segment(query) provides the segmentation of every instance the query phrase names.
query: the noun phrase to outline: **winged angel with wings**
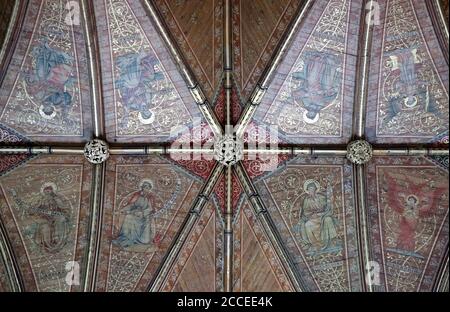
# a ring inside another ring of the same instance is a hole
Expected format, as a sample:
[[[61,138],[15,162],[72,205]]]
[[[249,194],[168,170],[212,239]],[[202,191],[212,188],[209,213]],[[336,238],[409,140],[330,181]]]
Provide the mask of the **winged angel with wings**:
[[[445,190],[443,187],[431,187],[428,181],[423,183],[416,183],[407,177],[401,183],[397,182],[395,178],[387,174],[385,187],[384,190],[388,207],[392,209],[399,216],[396,235],[396,249],[406,251],[417,252],[416,241],[416,233],[419,228],[420,223],[425,219],[432,217]],[[423,192],[429,188],[429,192]]]

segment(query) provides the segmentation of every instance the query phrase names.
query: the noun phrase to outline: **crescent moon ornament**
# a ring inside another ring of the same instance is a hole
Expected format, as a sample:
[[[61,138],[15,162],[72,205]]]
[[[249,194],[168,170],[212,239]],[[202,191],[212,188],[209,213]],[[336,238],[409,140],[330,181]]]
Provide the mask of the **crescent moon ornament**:
[[[138,117],[139,121],[143,124],[149,124],[153,123],[155,119],[155,115],[153,111],[149,110],[150,116],[147,118],[145,118],[142,114],[142,112],[139,112]]]
[[[409,108],[412,108],[416,106],[418,102],[417,96],[414,95],[412,98],[412,102],[410,102],[411,97],[405,97],[403,100],[405,106]]]
[[[39,114],[45,119],[51,120],[52,119],[56,116],[56,111],[53,106],[52,108],[53,109],[51,113],[52,114],[46,114],[48,113],[44,112],[44,105],[40,105],[39,110]]]
[[[315,123],[319,120],[320,114],[321,113],[317,113],[315,117],[312,119],[311,119],[307,117],[307,113],[306,109],[303,113],[303,119],[306,123],[310,124],[314,124]]]

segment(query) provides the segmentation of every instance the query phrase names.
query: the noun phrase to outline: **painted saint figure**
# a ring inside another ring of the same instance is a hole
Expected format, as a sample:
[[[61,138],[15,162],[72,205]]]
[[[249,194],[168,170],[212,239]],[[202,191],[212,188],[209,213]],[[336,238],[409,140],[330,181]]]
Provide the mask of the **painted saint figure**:
[[[41,195],[38,199],[37,202],[30,205],[25,205],[18,195],[13,190],[13,196],[16,202],[21,209],[23,213],[34,217],[33,232],[33,241],[48,253],[55,253],[61,250],[66,245],[69,233],[69,222],[70,210],[65,199],[57,193],[56,185],[53,183],[46,183],[41,188]]]
[[[401,49],[394,55],[389,56],[387,63],[391,70],[390,76],[395,77],[393,88],[394,92],[388,94],[388,109],[383,122],[389,122],[401,112],[409,111],[415,108],[424,113],[440,114],[436,106],[436,101],[429,91],[429,82],[421,79],[419,71],[422,61],[416,48]]]
[[[338,96],[342,78],[339,71],[340,65],[340,60],[335,56],[327,53],[319,52],[308,52],[304,54],[305,60],[303,70],[292,73],[293,82],[299,85],[292,88],[292,96],[295,102],[306,109],[303,118],[306,123],[314,123],[318,121],[320,111],[332,103]]]
[[[131,53],[120,56],[117,61],[117,65],[120,73],[117,83],[127,114],[124,118],[125,125],[131,112],[138,112],[139,121],[144,124],[149,124],[153,122],[155,118],[153,107],[153,99],[156,91],[152,85],[155,81],[164,79],[163,74],[155,71],[155,66],[158,62],[157,58],[144,53]]]
[[[143,180],[140,185],[140,190],[132,194],[130,199],[125,206],[121,209],[121,213],[125,214],[125,217],[121,226],[118,236],[113,242],[118,245],[124,248],[130,247],[136,245],[146,245],[151,244],[154,235],[151,224],[151,218],[155,211],[155,201],[152,194],[153,184],[151,180]]]
[[[305,243],[307,248],[317,247],[323,250],[331,247],[338,236],[336,228],[336,221],[333,215],[333,206],[331,201],[332,193],[331,186],[328,186],[325,194],[320,191],[320,185],[318,181],[311,179],[305,181],[304,186],[305,195],[301,197],[297,203],[294,203],[294,215],[298,218],[298,222],[294,228],[300,235],[301,240]],[[300,206],[295,207],[296,204]]]
[[[45,41],[32,49],[32,54],[34,61],[33,69],[27,76],[26,80],[28,88],[28,92],[40,101],[39,114],[46,119],[53,119],[59,110],[63,117],[67,117],[69,110],[72,105],[72,96],[67,90],[70,86],[72,82],[71,74],[73,58],[66,53],[52,48]]]

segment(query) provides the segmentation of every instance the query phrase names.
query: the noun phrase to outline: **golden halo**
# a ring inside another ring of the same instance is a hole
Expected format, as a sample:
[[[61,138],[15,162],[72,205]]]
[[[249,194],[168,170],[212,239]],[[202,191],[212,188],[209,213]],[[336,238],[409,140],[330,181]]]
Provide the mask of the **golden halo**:
[[[154,188],[154,184],[152,180],[150,179],[142,179],[139,184],[139,189],[142,189],[142,187],[144,183],[148,183],[150,184],[152,189]]]
[[[419,203],[419,199],[416,195],[412,194],[410,194],[405,197],[406,202],[410,197],[413,197],[416,201],[416,203]]]
[[[304,182],[303,187],[304,191],[307,192],[307,188],[309,184],[314,183],[316,187],[316,192],[318,192],[319,191],[321,187],[319,182],[317,180],[313,179],[309,179]]]
[[[42,194],[44,193],[44,189],[48,187],[52,187],[52,188],[55,193],[58,189],[55,183],[51,182],[47,182],[43,184],[40,189],[40,193]]]

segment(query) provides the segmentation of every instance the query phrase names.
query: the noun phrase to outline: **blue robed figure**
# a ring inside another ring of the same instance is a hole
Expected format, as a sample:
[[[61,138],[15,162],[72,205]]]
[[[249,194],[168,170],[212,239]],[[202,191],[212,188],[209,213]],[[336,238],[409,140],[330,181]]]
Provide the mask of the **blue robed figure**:
[[[152,243],[153,233],[151,226],[151,217],[154,212],[154,199],[151,193],[153,187],[150,181],[144,181],[141,185],[141,190],[134,193],[126,206],[121,209],[121,213],[125,214],[125,217],[117,237],[113,242],[118,245],[124,248],[136,245],[146,245]]]

